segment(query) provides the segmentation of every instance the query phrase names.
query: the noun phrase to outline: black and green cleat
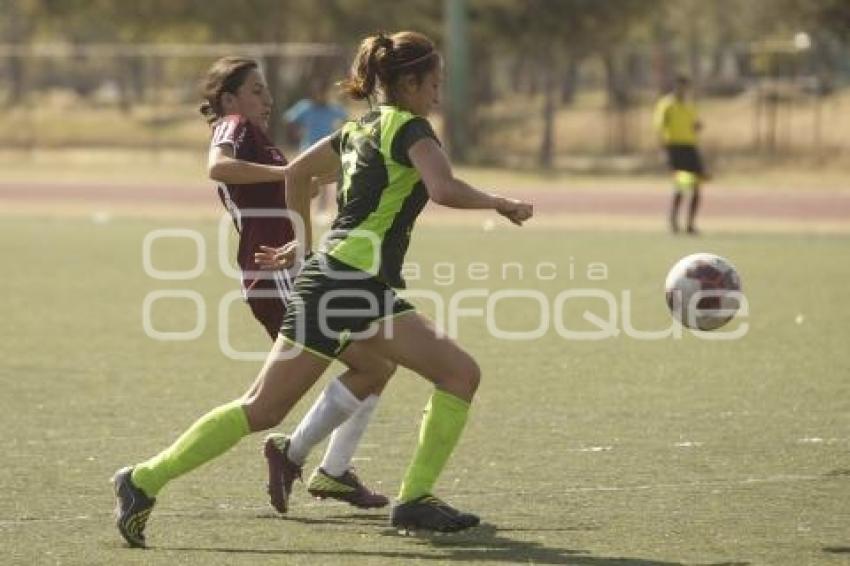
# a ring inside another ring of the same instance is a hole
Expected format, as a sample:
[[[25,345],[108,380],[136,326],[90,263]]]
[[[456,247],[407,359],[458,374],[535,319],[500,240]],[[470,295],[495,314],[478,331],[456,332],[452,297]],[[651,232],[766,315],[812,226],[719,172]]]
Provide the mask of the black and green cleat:
[[[121,535],[131,547],[142,548],[146,546],[144,531],[148,518],[156,500],[147,496],[144,492],[133,484],[131,478],[133,467],[126,467],[117,471],[112,479],[116,501],[115,514],[117,527]]]
[[[442,532],[455,532],[477,526],[480,522],[480,518],[473,514],[461,512],[438,498],[427,494],[413,500],[403,503],[396,503],[393,507],[390,517],[390,525],[401,531],[407,532],[419,530],[424,530]]]
[[[351,468],[339,476],[333,476],[319,466],[312,474],[307,483],[307,491],[313,496],[319,499],[332,499],[345,502],[358,508],[366,509],[385,507],[389,502],[387,497],[366,487]]]

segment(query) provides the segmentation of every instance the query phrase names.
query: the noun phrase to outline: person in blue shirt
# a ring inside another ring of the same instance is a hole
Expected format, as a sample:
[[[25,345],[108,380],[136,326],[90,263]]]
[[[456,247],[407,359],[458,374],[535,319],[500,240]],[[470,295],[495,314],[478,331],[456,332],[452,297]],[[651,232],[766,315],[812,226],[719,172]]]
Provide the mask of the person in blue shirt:
[[[286,111],[283,116],[285,122],[293,128],[299,141],[299,152],[303,151],[318,141],[334,132],[346,118],[347,114],[344,108],[336,104],[329,102],[326,84],[320,81],[315,81],[311,85],[309,98],[302,99]]]
[[[299,141],[299,153],[336,131],[347,116],[345,109],[328,101],[328,84],[320,80],[311,82],[310,97],[301,100],[283,113],[283,118],[289,128],[290,134]],[[320,186],[316,189],[317,208],[316,212],[318,217],[330,217],[332,200],[328,186]]]

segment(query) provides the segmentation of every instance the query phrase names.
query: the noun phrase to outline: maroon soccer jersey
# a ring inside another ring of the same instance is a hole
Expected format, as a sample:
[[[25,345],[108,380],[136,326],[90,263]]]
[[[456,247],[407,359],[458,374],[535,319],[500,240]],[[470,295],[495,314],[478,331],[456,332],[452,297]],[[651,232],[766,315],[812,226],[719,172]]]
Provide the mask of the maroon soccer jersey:
[[[257,279],[270,278],[273,274],[261,274],[254,260],[254,253],[258,251],[260,245],[279,247],[295,238],[290,220],[279,215],[285,210],[285,189],[283,181],[249,184],[218,184],[218,192],[222,202],[231,215],[239,237],[237,261],[243,273],[243,285],[245,290],[255,287]],[[211,143],[213,147],[228,145],[232,147],[235,159],[270,165],[284,165],[287,161],[262,130],[240,115],[228,115],[221,119],[214,127]]]

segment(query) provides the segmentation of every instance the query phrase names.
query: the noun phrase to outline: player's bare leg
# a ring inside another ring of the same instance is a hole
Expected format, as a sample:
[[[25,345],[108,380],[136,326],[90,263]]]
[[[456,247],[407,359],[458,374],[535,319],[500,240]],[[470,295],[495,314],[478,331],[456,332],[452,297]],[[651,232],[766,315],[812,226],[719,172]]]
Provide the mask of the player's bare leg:
[[[675,186],[671,202],[669,212],[669,225],[671,232],[675,234],[679,232],[678,216],[682,200],[682,190]]]
[[[700,184],[696,183],[693,187],[690,197],[687,222],[687,232],[692,235],[698,234],[695,224],[695,221],[699,207],[701,198],[700,191]]]
[[[254,385],[242,398],[220,405],[199,418],[168,447],[150,459],[119,471],[114,478],[117,517],[116,522],[121,535],[133,546],[145,546],[144,531],[150,510],[160,490],[168,483],[226,452],[248,434],[276,426],[327,368],[328,361],[309,352],[293,347],[279,338],[272,349]]]
[[[477,363],[451,339],[439,333],[427,319],[414,312],[402,316],[383,321],[379,333],[364,342],[379,354],[422,375],[437,386],[425,410],[417,447],[404,478],[397,502],[393,507],[390,518],[391,525],[404,531],[421,529],[448,532],[461,530],[477,525],[481,520],[475,515],[459,511],[433,495],[432,490],[464,428],[470,403],[481,379]]]

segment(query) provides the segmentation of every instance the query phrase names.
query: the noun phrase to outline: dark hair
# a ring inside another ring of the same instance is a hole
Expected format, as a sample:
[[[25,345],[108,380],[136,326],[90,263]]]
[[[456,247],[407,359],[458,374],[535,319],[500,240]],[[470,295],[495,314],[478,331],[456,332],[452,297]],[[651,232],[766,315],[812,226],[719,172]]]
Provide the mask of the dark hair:
[[[350,70],[348,78],[341,83],[342,91],[354,100],[370,99],[379,86],[391,99],[395,85],[399,78],[405,75],[413,75],[418,80],[438,67],[440,58],[433,42],[426,36],[420,33],[411,31],[401,31],[389,36],[383,32],[365,38],[361,43]]]
[[[681,73],[675,75],[674,84],[679,85],[686,86],[690,84],[690,79],[688,75]]]
[[[206,119],[208,123],[212,124],[224,115],[220,100],[223,93],[235,93],[244,82],[250,71],[257,69],[258,65],[257,61],[247,58],[229,56],[220,59],[213,63],[207,72],[201,84],[201,94],[204,101],[200,106],[199,111]]]

